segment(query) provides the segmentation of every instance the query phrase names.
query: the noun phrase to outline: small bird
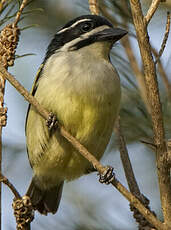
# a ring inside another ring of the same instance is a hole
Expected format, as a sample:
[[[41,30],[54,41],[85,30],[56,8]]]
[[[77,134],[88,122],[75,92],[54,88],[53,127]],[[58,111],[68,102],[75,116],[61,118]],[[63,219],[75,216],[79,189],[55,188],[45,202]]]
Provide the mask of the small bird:
[[[56,116],[60,124],[69,132],[99,160],[103,155],[112,133],[115,121],[119,112],[121,93],[119,75],[111,63],[109,55],[113,44],[127,34],[125,30],[118,28],[114,28],[112,24],[104,17],[95,15],[83,15],[72,20],[56,33],[49,45],[43,62],[35,80],[32,90],[32,94],[44,108]],[[34,208],[41,213],[46,215],[50,212],[56,214],[61,197],[64,181],[70,181],[93,171],[93,167],[65,138],[61,136],[58,129],[53,129],[49,131],[45,120],[39,114],[33,106],[29,105],[26,121],[26,139],[28,155],[31,166],[33,170],[33,179],[26,194],[30,197]]]

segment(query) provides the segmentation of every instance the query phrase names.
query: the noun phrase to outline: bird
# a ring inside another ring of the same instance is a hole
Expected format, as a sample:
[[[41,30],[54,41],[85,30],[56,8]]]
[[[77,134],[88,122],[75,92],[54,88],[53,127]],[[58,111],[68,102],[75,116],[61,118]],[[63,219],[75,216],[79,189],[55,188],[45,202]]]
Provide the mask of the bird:
[[[56,116],[59,123],[95,156],[99,161],[102,157],[111,137],[115,121],[119,113],[121,94],[120,80],[117,72],[110,59],[110,52],[115,42],[119,40],[128,33],[125,29],[115,28],[109,20],[102,16],[94,15],[83,15],[73,19],[57,31],[49,45],[44,59],[36,77],[32,88],[31,93],[43,107]],[[32,105],[29,105],[26,120],[26,142],[29,161],[33,171],[33,175],[31,183],[26,194],[30,197],[34,209],[45,215],[49,213],[55,214],[57,212],[61,198],[64,181],[70,181],[94,171],[93,167],[60,133],[58,128],[50,130],[49,129],[45,120],[36,110]]]

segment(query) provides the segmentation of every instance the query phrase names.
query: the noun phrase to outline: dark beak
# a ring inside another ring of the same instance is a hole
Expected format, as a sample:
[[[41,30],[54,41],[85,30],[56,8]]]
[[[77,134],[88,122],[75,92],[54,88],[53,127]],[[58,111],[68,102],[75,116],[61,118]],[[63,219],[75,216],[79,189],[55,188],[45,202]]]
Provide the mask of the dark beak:
[[[97,41],[112,41],[113,43],[119,40],[128,33],[126,30],[118,28],[108,28],[110,29],[106,29],[97,33],[96,35],[97,37],[96,36]]]

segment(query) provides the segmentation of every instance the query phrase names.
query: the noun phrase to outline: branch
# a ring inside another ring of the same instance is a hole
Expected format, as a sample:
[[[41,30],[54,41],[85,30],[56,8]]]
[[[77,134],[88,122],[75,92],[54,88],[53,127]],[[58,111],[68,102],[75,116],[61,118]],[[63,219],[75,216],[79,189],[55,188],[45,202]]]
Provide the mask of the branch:
[[[89,7],[91,14],[98,15],[100,12],[98,2],[98,0],[89,0]]]
[[[150,107],[147,95],[147,90],[146,88],[144,76],[141,69],[139,67],[138,62],[134,54],[129,37],[130,36],[127,36],[121,40],[121,42],[124,48],[127,55],[129,61],[134,74],[135,79],[136,78],[138,85],[141,97],[146,107],[149,114],[151,113],[151,107]],[[123,8],[125,9],[126,12],[128,6],[126,2],[127,1],[122,1]],[[126,28],[127,30],[128,28],[128,19],[127,21],[124,17],[123,21]]]
[[[142,12],[141,5],[139,0],[130,0],[130,2],[132,13],[134,24],[136,31],[138,41],[142,59],[144,70],[145,79],[147,90],[149,100],[151,108],[151,114],[153,127],[154,137],[154,143],[157,148],[157,168],[158,176],[160,191],[162,207],[163,211],[164,221],[166,224],[171,226],[171,199],[170,170],[167,164],[167,149],[165,141],[165,135],[163,122],[162,111],[159,94],[158,85],[155,66],[152,55],[147,30],[147,25],[145,22]],[[157,8],[153,8],[153,11],[152,12]]]
[[[157,57],[156,58],[155,63],[156,65],[162,55],[164,51],[168,38],[170,30],[170,12],[167,12],[167,19],[165,32],[163,40],[159,53]]]
[[[164,68],[162,63],[160,59],[159,58],[157,65],[158,63],[158,70],[163,81],[163,83],[165,87],[166,91],[169,101],[171,101],[171,85],[169,81],[169,79]],[[158,52],[154,49],[156,48],[152,48],[153,53],[157,60],[158,54]]]
[[[115,179],[112,183],[112,184],[134,207],[138,209],[141,214],[152,224],[157,228],[157,229],[162,230],[164,229],[164,225],[158,220],[156,218],[147,208],[145,208],[143,204],[132,194],[115,178]],[[32,104],[42,117],[43,117],[47,120],[49,117],[50,113],[43,108],[41,106],[33,96],[27,92],[27,90],[9,73],[7,71],[4,67],[0,65],[0,75],[4,76],[16,89],[21,93],[28,102]],[[76,138],[75,138],[65,130],[65,128],[58,123],[57,124],[59,129],[62,136],[66,138],[80,153],[81,154],[93,165],[95,169],[97,169],[100,174],[102,174],[106,171],[106,167],[103,166],[84,146],[80,144]]]
[[[168,163],[170,166],[171,169],[171,139],[168,139],[167,143],[168,153],[168,157],[167,160],[168,158]]]
[[[129,187],[130,191],[137,197],[140,197],[141,194],[135,177],[134,174],[130,160],[128,152],[125,141],[124,137],[122,133],[120,121],[120,117],[119,117],[116,124],[115,132],[117,135],[118,142],[120,153],[121,158],[125,173],[126,177]]]
[[[24,9],[27,4],[28,0],[23,0],[19,10],[16,15],[16,17],[14,23],[13,24],[15,28],[18,23],[20,19],[22,13]]]
[[[0,183],[3,183],[8,186],[14,195],[16,199],[21,199],[21,197],[19,193],[13,184],[2,174],[0,176]]]
[[[125,174],[128,184],[130,190],[144,205],[147,209],[151,211],[149,205],[149,200],[142,194],[141,193],[135,177],[131,163],[126,145],[125,140],[125,139],[122,133],[120,121],[120,116],[117,121],[115,131],[117,135],[118,142],[120,153],[120,155],[124,169]],[[139,229],[144,228],[142,227],[146,226],[146,230],[150,230],[150,229],[154,228],[144,217],[136,208],[131,205],[130,206],[132,212],[133,210],[134,216],[134,217],[139,225]],[[152,213],[156,216],[154,212]]]
[[[0,177],[0,183],[5,183],[3,184],[7,185],[14,195],[15,197],[12,206],[14,210],[14,216],[16,217],[17,229],[18,230],[30,230],[30,223],[33,221],[34,217],[34,213],[32,205],[29,197],[25,196],[21,197],[19,193],[15,187],[5,176],[1,174]]]
[[[152,0],[151,6],[150,7],[148,11],[146,17],[145,15],[144,19],[147,26],[148,24],[156,11],[161,1],[162,0]]]
[[[4,29],[1,31],[0,38],[0,64],[7,68],[6,69],[14,64],[14,57],[16,48],[18,43],[19,35],[19,31],[17,27],[17,23],[19,22],[21,14],[27,2],[27,0],[23,0],[23,1],[19,10],[17,13],[15,21],[13,24],[6,25]],[[3,76],[1,76],[0,79],[0,174],[2,171],[2,129],[5,125],[6,127],[7,117],[7,109],[4,105],[5,82],[5,80]],[[0,186],[0,230],[1,228],[1,202],[2,198],[1,189],[1,183]],[[2,11],[4,6],[5,0],[2,0],[0,6],[0,12]],[[9,183],[8,186],[10,186],[10,185],[9,181],[5,179],[4,184],[5,182]],[[27,224],[29,230],[29,224]]]

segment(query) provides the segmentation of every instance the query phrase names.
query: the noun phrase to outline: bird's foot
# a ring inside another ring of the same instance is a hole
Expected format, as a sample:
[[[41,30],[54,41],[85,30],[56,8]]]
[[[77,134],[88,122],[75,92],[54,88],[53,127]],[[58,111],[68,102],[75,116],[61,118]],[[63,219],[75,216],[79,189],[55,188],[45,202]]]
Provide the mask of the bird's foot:
[[[109,184],[113,181],[114,181],[115,177],[115,173],[113,172],[114,168],[110,166],[106,166],[106,171],[105,169],[104,173],[100,174],[97,175],[100,175],[99,181],[100,183],[104,183],[108,185]]]
[[[46,119],[46,124],[48,128],[50,131],[54,128],[56,128],[57,124],[57,119],[55,115],[51,112],[49,115],[49,117],[47,121]]]

